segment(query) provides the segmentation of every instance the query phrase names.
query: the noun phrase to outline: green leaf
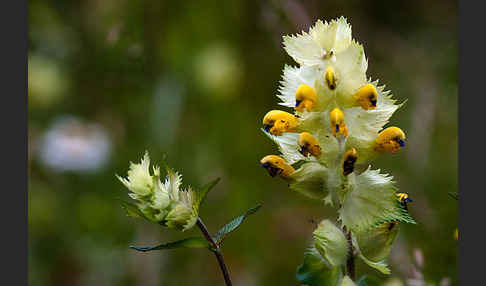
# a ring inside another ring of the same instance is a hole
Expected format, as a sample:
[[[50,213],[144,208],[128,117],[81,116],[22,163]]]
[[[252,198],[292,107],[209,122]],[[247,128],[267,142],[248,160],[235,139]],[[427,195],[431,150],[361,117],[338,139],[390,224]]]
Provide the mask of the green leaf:
[[[210,248],[209,244],[204,238],[200,237],[190,237],[192,238],[188,238],[181,240],[167,243],[152,247],[143,247],[129,246],[129,247],[138,251],[147,252],[147,251],[160,250],[166,249],[187,248]]]
[[[235,218],[220,229],[213,237],[214,241],[215,240],[218,245],[224,240],[227,235],[237,229],[241,224],[246,217],[252,214],[253,214],[259,210],[261,206],[261,204],[259,204],[255,207],[250,209],[244,214]]]
[[[357,286],[377,286],[382,285],[381,281],[376,277],[375,276],[363,275],[357,282]]]
[[[148,220],[146,217],[135,204],[119,199],[118,199],[121,203],[122,207],[126,212],[127,215],[131,217],[137,218],[138,217],[144,218]]]
[[[300,265],[297,269],[296,278],[300,283],[305,284],[310,286],[333,285],[338,285],[343,278],[343,274],[342,267],[330,267],[325,260],[323,260],[316,248],[312,247],[305,252],[304,257],[304,263]]]
[[[206,197],[209,192],[220,180],[222,178],[216,178],[216,179],[203,186],[201,190],[196,192],[196,202],[199,207],[202,204]]]

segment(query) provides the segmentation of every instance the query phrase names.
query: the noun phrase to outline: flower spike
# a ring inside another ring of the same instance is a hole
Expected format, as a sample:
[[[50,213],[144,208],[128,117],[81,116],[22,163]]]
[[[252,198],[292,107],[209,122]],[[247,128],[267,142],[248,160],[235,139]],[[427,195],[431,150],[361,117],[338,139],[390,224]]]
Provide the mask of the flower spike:
[[[331,126],[333,136],[337,137],[337,136],[342,134],[346,138],[348,134],[348,130],[347,127],[344,122],[344,115],[342,111],[338,108],[334,108],[330,113],[330,128]]]
[[[354,171],[354,165],[358,158],[358,154],[355,148],[352,148],[346,152],[344,156],[344,159],[342,165],[343,171],[343,175],[346,176],[350,174]]]
[[[366,110],[375,109],[377,105],[378,94],[376,88],[371,84],[367,84],[362,87],[355,93],[354,97],[358,102],[361,106],[362,108]]]
[[[262,166],[263,167],[267,170],[270,176],[274,177],[277,175],[283,178],[287,178],[289,176],[295,171],[293,167],[286,163],[286,161],[282,158],[276,155],[268,155],[263,158],[262,158],[260,162]]]
[[[313,88],[308,85],[304,84],[301,84],[298,88],[296,92],[296,103],[295,107],[297,111],[302,112],[304,111],[304,108],[309,112],[313,109],[316,103],[316,93]]]
[[[405,134],[400,128],[396,127],[389,127],[384,130],[380,132],[376,141],[375,151],[380,152],[389,152],[393,154],[397,153],[401,148],[405,146]]]
[[[321,154],[321,148],[318,142],[311,134],[307,132],[302,132],[298,140],[298,144],[301,148],[299,151],[302,155],[306,157],[310,154],[318,158]]]
[[[328,66],[328,67],[325,74],[325,81],[327,85],[330,90],[335,90],[337,86],[336,79],[335,75],[334,70],[331,66]]]

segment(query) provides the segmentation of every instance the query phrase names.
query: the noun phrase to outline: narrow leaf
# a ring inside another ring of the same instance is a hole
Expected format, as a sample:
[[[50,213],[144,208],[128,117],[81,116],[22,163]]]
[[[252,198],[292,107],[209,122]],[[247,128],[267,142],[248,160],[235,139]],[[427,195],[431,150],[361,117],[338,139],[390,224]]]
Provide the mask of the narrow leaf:
[[[200,237],[190,237],[192,238],[188,238],[181,240],[167,243],[152,247],[144,247],[128,246],[131,248],[143,252],[155,250],[169,249],[184,248],[208,248],[209,244],[204,238]]]
[[[224,240],[227,235],[237,229],[241,224],[246,217],[252,214],[253,214],[259,210],[261,206],[261,204],[260,204],[255,207],[250,209],[244,214],[235,218],[220,229],[213,237],[214,241],[215,240],[218,245]]]
[[[198,206],[202,204],[206,197],[209,192],[220,180],[222,178],[217,178],[204,186],[203,186],[201,190],[197,192],[197,198],[196,198]]]
[[[456,192],[449,192],[448,194],[453,198],[457,200],[458,200],[458,193]]]
[[[135,204],[119,199],[118,199],[121,203],[122,207],[126,212],[126,213],[128,216],[136,218],[139,217],[147,219],[145,216],[139,209]]]

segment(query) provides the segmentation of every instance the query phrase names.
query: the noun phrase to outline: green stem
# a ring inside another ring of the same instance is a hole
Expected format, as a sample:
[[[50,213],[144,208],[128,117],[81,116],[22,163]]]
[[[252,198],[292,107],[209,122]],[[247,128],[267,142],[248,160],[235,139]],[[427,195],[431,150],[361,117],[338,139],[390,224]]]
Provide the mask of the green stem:
[[[346,235],[347,240],[348,244],[348,257],[346,263],[346,272],[349,277],[354,281],[356,276],[355,273],[355,263],[354,248],[352,242],[352,237],[351,230],[347,231],[346,227],[344,225],[343,230]]]
[[[197,221],[197,225],[203,234],[206,239],[210,244],[211,245],[211,249],[210,250],[215,254],[225,281],[226,286],[231,286],[232,284],[231,280],[230,279],[228,270],[225,263],[222,255],[220,246],[216,243],[210,234],[208,230],[200,218],[198,218]]]

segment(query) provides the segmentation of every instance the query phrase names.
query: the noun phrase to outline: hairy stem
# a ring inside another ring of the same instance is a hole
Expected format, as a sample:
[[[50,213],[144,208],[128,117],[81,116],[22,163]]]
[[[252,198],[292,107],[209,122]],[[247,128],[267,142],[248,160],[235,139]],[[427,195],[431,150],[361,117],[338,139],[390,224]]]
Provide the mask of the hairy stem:
[[[346,227],[344,225],[343,230],[346,235],[347,240],[348,244],[348,257],[346,263],[346,271],[348,276],[354,281],[355,281],[355,265],[354,248],[352,243],[352,239],[351,230],[347,231]]]
[[[220,247],[214,240],[210,234],[208,230],[201,219],[199,217],[197,220],[197,225],[203,234],[206,239],[210,244],[211,245],[211,249],[210,250],[215,254],[225,281],[226,286],[230,286],[232,285],[227,268],[222,255]]]

